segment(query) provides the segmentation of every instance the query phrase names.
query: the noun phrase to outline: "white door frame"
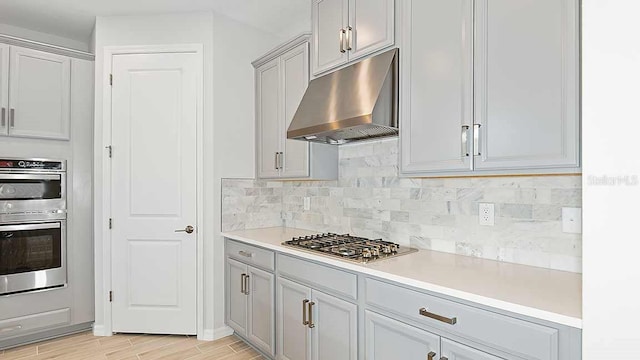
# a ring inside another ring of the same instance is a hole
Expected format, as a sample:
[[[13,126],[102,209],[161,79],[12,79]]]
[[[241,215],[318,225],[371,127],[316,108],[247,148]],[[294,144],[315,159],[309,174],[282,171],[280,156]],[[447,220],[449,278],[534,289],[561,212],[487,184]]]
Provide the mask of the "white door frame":
[[[204,149],[203,144],[203,114],[204,110],[203,85],[203,44],[178,44],[174,45],[113,46],[104,47],[104,64],[102,72],[103,97],[102,102],[102,139],[95,139],[101,142],[101,148],[103,153],[102,172],[97,175],[102,177],[102,204],[96,203],[96,207],[101,207],[103,216],[102,223],[102,233],[95,233],[102,238],[102,247],[95,249],[97,258],[101,258],[102,268],[95,268],[102,271],[102,292],[97,293],[96,297],[105,296],[111,289],[112,276],[111,261],[111,233],[108,219],[111,213],[111,165],[108,148],[111,144],[112,115],[111,110],[112,102],[110,77],[114,55],[135,54],[178,53],[192,53],[197,55],[196,128],[196,207],[197,211],[196,238],[197,243],[196,252],[197,262],[196,297],[197,335],[198,339],[205,339],[204,322],[204,271],[203,228],[204,221],[203,182]],[[113,334],[112,327],[112,304],[107,297],[104,301],[102,317],[104,323],[100,331],[93,330],[96,335],[108,336]]]

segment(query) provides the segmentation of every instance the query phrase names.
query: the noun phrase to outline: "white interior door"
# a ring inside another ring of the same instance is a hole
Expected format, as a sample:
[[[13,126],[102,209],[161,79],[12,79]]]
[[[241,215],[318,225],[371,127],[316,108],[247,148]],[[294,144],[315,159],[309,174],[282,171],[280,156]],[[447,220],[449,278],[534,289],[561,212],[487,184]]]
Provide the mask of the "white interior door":
[[[176,231],[191,226],[196,227],[196,150],[197,54],[162,53],[152,54],[114,55],[112,65],[113,80],[112,91],[112,144],[113,148],[112,169],[112,287],[113,291],[112,324],[113,332],[184,334],[196,334],[196,232]]]

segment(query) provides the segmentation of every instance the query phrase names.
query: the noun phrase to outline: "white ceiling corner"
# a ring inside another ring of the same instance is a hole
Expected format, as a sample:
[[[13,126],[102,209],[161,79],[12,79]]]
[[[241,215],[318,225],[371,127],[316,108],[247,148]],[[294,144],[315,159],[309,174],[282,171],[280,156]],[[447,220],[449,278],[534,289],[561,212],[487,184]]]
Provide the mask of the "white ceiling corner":
[[[310,30],[310,0],[107,0],[1,0],[0,5],[0,23],[16,26],[88,43],[97,16],[156,14],[160,13],[202,11],[215,11],[235,20],[281,37],[289,37],[301,32]]]

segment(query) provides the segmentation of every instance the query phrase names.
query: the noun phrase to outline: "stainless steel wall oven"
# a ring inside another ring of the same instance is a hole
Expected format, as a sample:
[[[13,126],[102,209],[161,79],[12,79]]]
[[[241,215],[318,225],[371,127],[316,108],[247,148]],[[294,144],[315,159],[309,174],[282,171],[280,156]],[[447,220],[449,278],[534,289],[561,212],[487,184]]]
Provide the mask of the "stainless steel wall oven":
[[[10,159],[2,158],[0,162],[0,295],[63,286],[67,283],[66,260],[66,170],[65,161],[32,159]]]

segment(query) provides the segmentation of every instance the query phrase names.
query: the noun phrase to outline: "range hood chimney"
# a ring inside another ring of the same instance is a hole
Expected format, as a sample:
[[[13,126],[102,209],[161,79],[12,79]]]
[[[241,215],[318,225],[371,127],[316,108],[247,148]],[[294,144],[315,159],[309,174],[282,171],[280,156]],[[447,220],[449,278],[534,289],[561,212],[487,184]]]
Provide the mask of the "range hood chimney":
[[[349,142],[387,136],[394,136],[398,134],[398,49],[393,49],[311,81],[287,131],[287,138],[339,145]]]

